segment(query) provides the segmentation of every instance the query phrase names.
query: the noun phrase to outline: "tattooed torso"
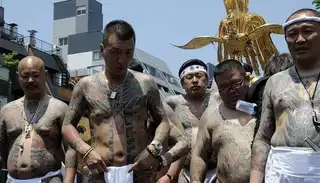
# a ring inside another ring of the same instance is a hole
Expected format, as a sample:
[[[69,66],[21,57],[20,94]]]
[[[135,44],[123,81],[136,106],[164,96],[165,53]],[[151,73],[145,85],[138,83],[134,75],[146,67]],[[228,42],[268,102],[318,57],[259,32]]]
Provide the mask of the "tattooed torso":
[[[172,108],[182,125],[185,131],[186,136],[189,142],[191,142],[192,146],[194,145],[198,130],[198,124],[201,117],[203,113],[208,106],[208,104],[210,96],[210,92],[208,91],[207,91],[203,100],[203,101],[196,104],[191,103],[186,100],[184,95],[181,95],[171,96],[166,99],[166,103]],[[186,160],[186,166],[189,166],[190,162],[190,160],[191,150]]]
[[[307,147],[304,141],[307,136],[319,145],[320,143],[320,136],[312,121],[312,109],[308,94],[305,89],[298,76],[294,67],[290,68],[290,69],[277,74],[270,78],[268,87],[272,87],[270,94],[270,103],[273,104],[266,107],[273,107],[270,110],[274,112],[274,117],[276,125],[275,131],[271,139],[271,146],[278,146],[301,147]],[[301,76],[303,81],[308,87],[310,95],[312,95],[316,85],[316,82],[312,82],[318,74],[317,72],[316,74],[307,76]],[[318,84],[314,99],[314,105],[318,118],[320,118],[320,87]],[[273,115],[271,113],[264,115]],[[268,118],[268,116],[264,116],[264,118]]]
[[[79,81],[81,85],[82,92],[85,100],[84,104],[89,113],[89,121],[91,132],[91,136],[90,145],[94,147],[96,152],[98,152],[107,163],[107,166],[120,166],[132,164],[137,155],[143,150],[145,149],[149,142],[146,126],[147,120],[150,101],[150,87],[156,87],[153,80],[151,83],[149,76],[133,71],[128,71],[128,75],[119,89],[114,99],[110,98],[112,91],[110,90],[103,73],[99,73],[85,78]],[[137,175],[136,181],[141,178]],[[149,179],[146,175],[144,180]],[[92,180],[91,182],[96,182]]]
[[[64,159],[63,152],[61,146],[62,137],[61,132],[63,113],[67,108],[66,104],[50,96],[46,95],[40,104],[39,102],[31,101],[24,107],[25,102],[24,98],[19,99],[8,104],[1,109],[1,129],[0,136],[4,135],[7,148],[1,146],[1,149],[7,151],[4,153],[8,154],[7,163],[8,172],[13,178],[24,179],[37,178],[43,176],[49,172],[59,170],[61,167],[61,163]],[[23,138],[25,135],[25,127],[28,123],[33,115],[36,122],[27,138]],[[35,116],[36,109],[39,104],[39,108]]]
[[[212,145],[213,151],[217,156],[217,176],[220,183],[245,183],[249,182],[250,171],[251,147],[256,119],[244,113],[226,108],[222,103],[219,107],[211,107],[207,109],[213,114],[217,114],[212,116],[212,118],[208,120],[212,121]]]

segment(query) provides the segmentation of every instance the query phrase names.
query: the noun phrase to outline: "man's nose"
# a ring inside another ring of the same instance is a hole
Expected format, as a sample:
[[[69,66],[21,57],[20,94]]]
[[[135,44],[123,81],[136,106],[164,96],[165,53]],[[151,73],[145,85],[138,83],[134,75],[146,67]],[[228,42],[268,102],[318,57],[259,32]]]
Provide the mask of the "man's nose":
[[[28,82],[29,83],[34,82],[33,78],[31,77],[29,77]]]
[[[296,42],[297,44],[301,44],[306,42],[306,39],[300,34],[299,34],[297,39]]]

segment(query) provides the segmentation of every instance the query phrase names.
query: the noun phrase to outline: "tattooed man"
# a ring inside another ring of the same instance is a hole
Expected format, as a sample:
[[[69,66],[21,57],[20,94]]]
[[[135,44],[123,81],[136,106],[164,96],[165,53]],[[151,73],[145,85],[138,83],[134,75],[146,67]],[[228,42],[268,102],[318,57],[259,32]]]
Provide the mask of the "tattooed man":
[[[312,150],[305,141],[307,139],[311,140],[315,145],[320,145],[319,126],[320,88],[318,84],[320,69],[320,56],[319,52],[320,40],[320,19],[317,11],[310,9],[302,9],[293,13],[288,19],[284,25],[285,38],[290,52],[295,62],[295,66],[274,75],[269,78],[265,87],[263,98],[261,121],[258,131],[253,144],[252,153],[252,164],[251,183],[262,183],[265,176],[265,183],[303,182],[305,183],[318,182],[320,178],[318,170],[320,168],[319,153]]]
[[[85,164],[92,173],[89,178],[89,182],[100,182],[109,181],[117,175],[116,181],[154,183],[155,181],[155,171],[160,167],[162,148],[162,144],[166,141],[169,134],[169,123],[167,119],[157,86],[150,76],[127,69],[132,60],[135,46],[135,32],[130,24],[122,20],[116,20],[107,24],[104,30],[102,43],[100,47],[103,56],[105,60],[105,71],[81,79],[77,84],[73,92],[68,111],[66,113],[62,130],[66,140],[73,149],[82,156]],[[85,110],[89,110],[89,115],[90,127],[92,136],[89,144],[85,143],[80,137],[75,127]],[[153,141],[149,144],[147,130],[145,128],[149,111],[154,121],[157,125]],[[170,152],[166,152],[162,157],[170,162],[173,156]],[[72,162],[66,162],[67,166],[75,164]],[[128,180],[120,180],[125,177]]]
[[[165,100],[168,105],[174,110],[175,114],[181,122],[186,133],[188,139],[193,145],[198,129],[198,122],[202,115],[203,111],[207,108],[210,95],[210,92],[207,91],[208,78],[207,73],[207,68],[206,64],[202,61],[197,59],[192,59],[187,61],[180,67],[179,71],[179,75],[181,80],[181,84],[185,91],[186,91],[186,95],[178,95],[169,97]],[[188,169],[190,161],[190,153],[186,159],[181,159],[173,163],[165,176],[163,176],[160,180],[164,181],[170,178],[176,181],[179,176],[179,183],[187,182],[187,179],[189,179],[189,173]],[[187,170],[180,171],[185,166]]]
[[[250,84],[250,77],[246,75],[246,71],[240,62],[236,60],[226,60],[216,66],[216,70],[214,74],[222,101],[223,102],[218,103],[220,99],[216,98],[217,104],[210,104],[204,113],[199,124],[199,130],[192,155],[190,168],[191,174],[191,183],[199,183],[204,181],[204,174],[206,170],[207,163],[212,154],[216,155],[217,159],[217,182],[222,183],[248,183],[250,178],[250,165],[251,147],[256,119],[245,113],[235,110],[235,107],[238,100],[245,100]]]
[[[62,136],[61,132],[63,113],[67,108],[66,104],[46,94],[45,93],[46,73],[43,61],[39,58],[32,56],[28,56],[21,60],[18,66],[18,76],[20,85],[25,93],[24,97],[9,103],[1,109],[0,118],[0,165],[6,162],[1,161],[5,159],[4,154],[8,154],[7,162],[8,176],[8,182],[18,183],[21,182],[34,182],[57,183],[62,182],[62,177],[60,169],[63,156],[61,145]]]

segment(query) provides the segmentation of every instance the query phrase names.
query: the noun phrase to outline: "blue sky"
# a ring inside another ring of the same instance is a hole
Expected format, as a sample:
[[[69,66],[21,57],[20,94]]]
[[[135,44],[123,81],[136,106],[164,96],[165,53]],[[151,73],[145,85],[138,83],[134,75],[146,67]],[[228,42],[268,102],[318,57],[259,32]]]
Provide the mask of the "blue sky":
[[[226,15],[223,0],[163,0],[159,1],[151,0],[100,0],[103,4],[104,24],[114,19],[124,19],[131,23],[135,29],[137,36],[137,47],[154,55],[167,62],[167,63],[175,76],[181,64],[185,61],[191,58],[199,58],[206,62],[217,64],[216,47],[210,45],[198,50],[184,50],[173,47],[170,43],[180,44],[181,45],[188,42],[192,37],[203,35],[217,35],[219,23]],[[48,42],[52,43],[53,19],[53,1],[45,0],[0,0],[5,10],[5,19],[7,23],[15,23],[19,25],[19,31],[28,36],[27,30],[34,29],[38,31],[37,37]],[[260,14],[269,23],[278,23],[282,24],[289,15],[295,10],[302,8],[313,8],[312,0],[271,0],[267,1],[259,0],[251,0],[249,11]],[[285,42],[283,36],[273,36],[274,43],[280,52],[287,52],[287,47]]]

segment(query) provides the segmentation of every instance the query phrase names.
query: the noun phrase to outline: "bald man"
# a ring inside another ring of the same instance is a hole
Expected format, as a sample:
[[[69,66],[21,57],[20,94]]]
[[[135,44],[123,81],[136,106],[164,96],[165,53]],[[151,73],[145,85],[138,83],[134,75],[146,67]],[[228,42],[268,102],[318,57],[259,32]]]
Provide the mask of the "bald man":
[[[252,147],[251,174],[251,183],[260,183],[264,181],[267,183],[282,183],[286,182],[295,183],[318,183],[320,179],[320,153],[313,151],[318,149],[309,148],[309,144],[320,145],[320,124],[318,119],[320,119],[320,86],[318,85],[320,73],[320,56],[319,52],[320,42],[320,20],[318,12],[312,9],[302,9],[295,12],[291,15],[283,26],[285,34],[285,38],[290,52],[295,62],[295,66],[271,76],[268,80],[264,90],[263,99],[261,120],[259,128]],[[305,141],[307,138],[311,140],[308,145]]]
[[[60,101],[45,93],[46,73],[43,61],[39,58],[32,56],[28,56],[21,60],[18,66],[17,76],[21,87],[25,95],[20,99],[10,102],[1,109],[0,114],[0,163],[1,167],[5,166],[4,159],[7,159],[6,165],[8,172],[8,183],[19,183],[26,182],[31,183],[35,182],[52,183],[58,183],[62,182],[62,176],[60,171],[61,167],[61,163],[64,157],[63,156],[61,145],[62,137],[61,132],[63,113],[67,108],[67,105]],[[8,157],[4,157],[7,153]]]

